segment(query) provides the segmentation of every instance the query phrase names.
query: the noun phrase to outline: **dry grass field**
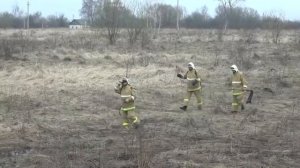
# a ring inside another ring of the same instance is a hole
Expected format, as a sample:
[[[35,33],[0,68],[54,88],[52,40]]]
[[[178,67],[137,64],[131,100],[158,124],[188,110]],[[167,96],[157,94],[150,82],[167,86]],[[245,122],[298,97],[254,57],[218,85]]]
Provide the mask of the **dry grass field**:
[[[181,30],[178,37],[175,30],[162,30],[160,35],[142,48],[139,40],[134,47],[128,46],[125,30],[115,46],[109,46],[103,31],[57,29],[24,31],[18,30],[0,30],[0,168],[209,168],[297,168],[300,164],[300,54],[300,31],[289,30],[283,32],[279,44],[272,43],[271,32],[260,30],[231,30],[222,36],[217,30]],[[119,96],[112,91],[115,83],[126,74],[127,69],[131,84],[137,89],[136,107],[142,121],[139,130],[127,130],[122,127],[118,110],[121,104]],[[185,82],[175,77],[179,67],[186,69],[187,63],[193,61],[203,77],[203,110],[197,110],[194,96],[191,105],[187,112],[179,111],[186,88]],[[231,72],[229,68],[232,64],[237,64],[247,77],[249,88],[254,90],[253,104],[246,106],[246,110],[236,115],[230,113],[231,105],[230,80]]]

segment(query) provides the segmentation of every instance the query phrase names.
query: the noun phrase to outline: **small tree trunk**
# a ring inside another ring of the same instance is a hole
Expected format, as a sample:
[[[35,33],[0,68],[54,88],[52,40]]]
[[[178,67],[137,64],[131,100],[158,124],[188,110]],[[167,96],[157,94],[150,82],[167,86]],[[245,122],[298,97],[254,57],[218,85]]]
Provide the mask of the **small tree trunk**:
[[[161,24],[162,20],[161,13],[159,15],[159,20],[158,31],[158,35],[159,33],[161,28]]]
[[[178,32],[180,28],[179,25],[179,19],[180,21],[179,12],[179,0],[177,0],[177,30]]]
[[[224,30],[223,32],[224,34],[227,30],[228,24],[228,20],[227,18],[224,25]]]

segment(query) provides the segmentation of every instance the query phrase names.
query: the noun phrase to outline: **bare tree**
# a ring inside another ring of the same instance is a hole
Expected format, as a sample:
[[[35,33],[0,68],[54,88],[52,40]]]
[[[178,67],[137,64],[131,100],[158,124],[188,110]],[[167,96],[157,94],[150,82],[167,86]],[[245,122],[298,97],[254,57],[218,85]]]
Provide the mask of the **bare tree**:
[[[161,10],[159,7],[160,1],[162,0],[144,0],[143,10],[145,11],[144,16],[145,21],[146,19],[146,30],[145,28],[142,32],[142,47],[144,47],[148,45],[151,41],[153,34],[155,38],[156,37],[158,33],[159,34],[161,26],[162,20],[162,15]]]
[[[201,9],[201,14],[204,18],[204,21],[207,21],[209,18],[210,17],[208,13],[208,7],[206,6],[202,6]]]
[[[29,7],[30,5],[29,0],[27,2],[27,24],[26,28],[29,29],[30,25],[29,24]]]
[[[111,44],[115,44],[116,42],[117,37],[120,30],[119,27],[119,9],[121,6],[121,2],[117,0],[113,2],[107,2],[104,8],[106,12],[104,13],[108,14],[106,17],[106,22],[105,22],[107,26],[108,35],[110,43]]]
[[[103,28],[102,27],[106,28],[107,32],[107,37],[109,41],[110,44],[113,45],[115,44],[119,34],[121,25],[120,27],[121,16],[125,18],[126,18],[125,14],[127,15],[128,13],[122,3],[121,0],[103,0],[101,4],[97,7],[95,21],[95,26],[99,28]]]
[[[104,0],[82,0],[82,7],[80,13],[81,11],[81,16],[82,16],[87,19],[90,25],[93,25],[95,21],[97,12],[97,8],[98,10],[99,6],[102,6],[104,2]]]
[[[179,26],[180,15],[179,4],[179,0],[177,0],[177,30],[178,32],[180,27]]]
[[[22,17],[23,16],[23,12],[17,4],[15,4],[12,9],[12,14],[16,17]]]
[[[157,18],[160,16],[158,10],[159,10],[158,8],[159,0],[148,0],[146,1],[145,2],[145,8],[144,10],[146,11],[147,27],[148,28],[155,28],[159,19]]]
[[[224,31],[228,30],[227,29],[227,27],[229,23],[229,18],[234,8],[238,6],[237,5],[241,2],[245,1],[247,0],[216,0],[220,3],[220,7],[221,5],[224,11],[225,17]]]
[[[125,8],[129,9],[133,15],[129,16],[127,23],[127,29],[129,40],[130,45],[132,45],[135,43],[145,27],[146,26],[144,16],[145,16],[144,5],[143,0],[125,0],[124,3]]]
[[[279,40],[282,33],[282,31],[284,28],[284,15],[281,13],[271,12],[268,14],[264,14],[263,19],[263,24],[265,28],[271,30],[271,36],[273,43],[277,44],[281,40]]]
[[[155,32],[157,36],[158,33],[159,35],[160,28],[163,27],[176,27],[179,31],[180,25],[180,21],[183,17],[185,12],[185,8],[181,6],[180,7],[178,3],[178,7],[174,6],[176,7],[167,4],[159,3],[152,3],[147,9],[147,18],[150,20],[148,26],[156,30]]]
[[[155,4],[152,7],[153,12],[152,10],[153,17],[155,22],[154,23],[154,28],[156,28],[156,35],[159,34],[162,26],[162,21],[163,9],[160,5],[159,3]]]

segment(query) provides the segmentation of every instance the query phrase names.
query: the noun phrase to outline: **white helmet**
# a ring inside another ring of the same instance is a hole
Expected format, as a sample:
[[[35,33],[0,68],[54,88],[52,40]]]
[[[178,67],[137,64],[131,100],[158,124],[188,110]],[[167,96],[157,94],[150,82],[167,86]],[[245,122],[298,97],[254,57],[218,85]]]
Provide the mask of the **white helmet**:
[[[237,72],[239,71],[237,66],[236,65],[232,65],[230,68],[232,69],[230,70],[233,70]]]
[[[124,82],[128,83],[129,83],[129,82],[128,78],[125,77],[124,76],[120,82],[121,83],[126,83]]]
[[[194,69],[195,69],[195,65],[191,62],[189,64],[188,62],[188,67],[190,67]]]

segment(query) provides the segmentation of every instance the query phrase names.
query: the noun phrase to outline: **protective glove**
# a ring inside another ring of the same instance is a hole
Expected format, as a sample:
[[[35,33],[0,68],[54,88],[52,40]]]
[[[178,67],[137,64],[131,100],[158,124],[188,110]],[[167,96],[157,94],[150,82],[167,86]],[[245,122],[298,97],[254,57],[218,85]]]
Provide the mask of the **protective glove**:
[[[120,94],[120,89],[121,87],[118,83],[118,85],[114,87],[115,94],[116,93]]]
[[[181,74],[177,74],[177,78],[178,77],[182,79],[183,77],[183,75]]]
[[[247,86],[245,85],[243,85],[243,90],[244,92],[247,88]]]
[[[125,101],[127,103],[135,101],[134,100],[134,96],[129,97],[131,98],[126,98]]]
[[[130,102],[130,98],[126,98],[125,101],[125,103],[129,103]]]
[[[199,82],[197,80],[193,80],[192,83],[193,87],[194,86]]]

